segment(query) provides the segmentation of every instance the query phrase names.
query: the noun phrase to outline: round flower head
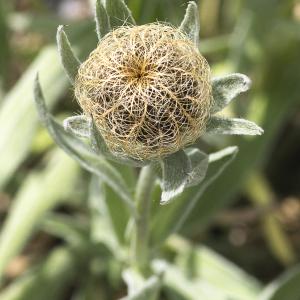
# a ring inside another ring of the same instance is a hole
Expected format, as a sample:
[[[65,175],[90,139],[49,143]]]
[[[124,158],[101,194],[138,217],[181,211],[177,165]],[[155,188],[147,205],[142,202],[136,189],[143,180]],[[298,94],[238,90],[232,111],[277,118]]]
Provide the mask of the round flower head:
[[[210,70],[208,64],[185,34],[179,30],[165,24],[151,24],[141,26],[121,27],[107,34],[85,62],[80,66],[75,84],[75,95],[85,114],[92,116],[97,127],[111,151],[118,155],[126,155],[139,159],[156,159],[175,152],[189,144],[193,143],[201,134],[205,128],[212,102],[210,79]]]

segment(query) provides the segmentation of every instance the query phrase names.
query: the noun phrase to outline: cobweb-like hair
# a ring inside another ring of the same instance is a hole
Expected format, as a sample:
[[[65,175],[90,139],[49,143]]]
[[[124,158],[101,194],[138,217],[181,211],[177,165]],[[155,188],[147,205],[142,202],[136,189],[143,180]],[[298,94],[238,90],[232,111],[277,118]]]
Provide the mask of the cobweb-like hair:
[[[185,34],[179,30],[164,24],[155,23],[146,25],[130,27],[121,27],[107,34],[85,62],[80,66],[75,84],[75,95],[85,114],[92,116],[98,129],[111,151],[117,155],[127,155],[139,159],[155,159],[177,151],[185,146],[194,142],[201,134],[205,128],[212,102],[209,65]]]

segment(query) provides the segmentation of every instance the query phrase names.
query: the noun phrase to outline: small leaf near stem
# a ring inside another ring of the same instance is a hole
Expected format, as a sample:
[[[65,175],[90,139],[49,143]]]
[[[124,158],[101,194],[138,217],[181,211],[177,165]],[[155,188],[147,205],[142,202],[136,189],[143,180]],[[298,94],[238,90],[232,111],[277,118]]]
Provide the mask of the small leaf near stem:
[[[154,185],[156,178],[156,174],[154,169],[154,165],[150,164],[150,165],[143,167],[140,172],[139,178],[137,184],[135,198],[136,204],[137,216],[135,220],[135,235],[133,236],[133,240],[134,262],[139,271],[144,275],[147,275],[149,271],[149,223],[151,203],[151,196]]]
[[[191,163],[188,157],[184,151],[182,150],[168,156],[161,161],[162,169],[162,173],[163,173],[161,185],[162,189],[161,201],[159,202],[162,204],[166,204],[177,196],[182,193],[189,179],[189,174],[191,171]]]
[[[73,83],[74,85],[76,74],[77,76],[78,69],[80,65],[80,61],[79,60],[75,55],[71,47],[70,43],[66,34],[64,31],[64,26],[60,25],[57,30],[57,37],[56,35],[59,55],[61,60],[61,62],[68,77],[72,85]]]
[[[187,219],[199,199],[205,191],[220,175],[233,160],[238,152],[238,148],[235,146],[231,146],[209,155],[208,159],[209,161],[209,166],[207,174],[204,181],[203,181],[198,190],[189,201],[186,206],[184,210],[176,222],[171,230],[169,231],[168,236],[178,231],[182,226]]]

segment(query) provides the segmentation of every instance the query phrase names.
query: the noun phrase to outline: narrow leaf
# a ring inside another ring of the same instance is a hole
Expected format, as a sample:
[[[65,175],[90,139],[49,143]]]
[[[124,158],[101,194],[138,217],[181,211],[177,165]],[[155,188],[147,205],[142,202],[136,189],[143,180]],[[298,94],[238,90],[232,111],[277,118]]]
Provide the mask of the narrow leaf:
[[[121,26],[125,24],[130,24],[134,25],[136,24],[134,19],[130,10],[125,3],[124,0],[106,0],[106,9],[108,14],[110,18],[110,22],[112,27],[116,27]]]
[[[111,29],[108,15],[104,6],[102,5],[101,0],[96,0],[95,13],[96,30],[99,42]]]
[[[225,118],[217,116],[212,116],[209,121],[206,128],[206,133],[211,134],[217,134],[240,135],[260,135],[264,132],[262,128],[257,125],[253,122],[244,119],[236,118]]]
[[[188,182],[187,186],[189,187],[197,185],[204,179],[208,168],[208,155],[200,151],[199,149],[195,148],[191,148],[186,151],[189,158],[191,162],[191,170],[189,174]]]
[[[188,278],[196,284],[205,284],[210,286],[217,290],[221,291],[225,299],[253,300],[258,299],[261,289],[261,284],[253,277],[231,262],[208,247],[197,245],[177,235],[172,235],[167,242],[167,248],[174,253],[174,257],[173,262]]]
[[[161,161],[162,167],[162,174],[163,176],[161,185],[162,189],[161,201],[159,202],[162,204],[166,204],[168,203],[182,192],[187,184],[189,179],[189,175],[191,171],[191,163],[188,157],[184,151],[180,149],[180,151],[168,156]]]
[[[226,107],[229,103],[232,100],[238,95],[243,92],[247,91],[251,85],[251,80],[245,75],[237,73],[219,77],[212,79],[212,90],[214,102],[211,112],[213,114],[220,111]]]
[[[38,76],[35,81],[35,88],[34,90],[35,100],[40,118],[43,123],[56,143],[83,167],[92,173],[98,176],[114,190],[127,205],[132,212],[135,212],[135,210],[130,193],[122,177],[115,168],[108,163],[102,156],[95,155],[84,142],[64,130],[64,128],[53,119],[47,110],[45,102],[38,79]]]
[[[57,42],[58,50],[61,61],[62,64],[69,79],[72,84],[74,84],[75,78],[77,74],[80,63],[79,59],[76,57],[71,47],[70,43],[66,34],[64,31],[64,26],[60,25],[57,30]]]
[[[66,118],[63,123],[63,126],[65,130],[79,137],[90,137],[90,119],[83,115],[77,115],[79,116],[74,116]]]
[[[264,289],[262,293],[258,299],[261,300],[299,300],[300,292],[300,265],[298,265],[290,270],[289,270],[276,280],[270,284]]]
[[[78,167],[76,163],[64,153],[57,150],[51,155],[51,159],[44,170],[39,172],[33,172],[28,176],[19,189],[14,199],[14,204],[11,208],[9,214],[1,228],[0,243],[0,283],[3,278],[3,274],[8,264],[12,258],[20,253],[28,240],[36,229],[46,213],[55,207],[65,202],[73,191],[74,185],[78,177]]]
[[[184,18],[179,28],[182,31],[187,34],[192,41],[193,41],[197,48],[199,48],[199,34],[200,28],[199,13],[197,5],[194,1],[190,1],[188,5]]]

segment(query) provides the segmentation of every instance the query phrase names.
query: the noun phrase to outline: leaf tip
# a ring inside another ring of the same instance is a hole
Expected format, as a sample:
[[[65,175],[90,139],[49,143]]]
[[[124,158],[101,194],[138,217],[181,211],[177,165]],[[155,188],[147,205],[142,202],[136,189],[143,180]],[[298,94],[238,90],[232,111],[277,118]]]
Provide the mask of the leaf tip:
[[[241,87],[240,91],[243,92],[244,92],[250,89],[252,84],[252,82],[250,78],[244,74],[239,73],[235,74],[240,77],[241,81]]]
[[[184,185],[181,185],[176,189],[169,191],[163,191],[161,197],[160,204],[162,205],[166,205],[170,203],[172,201],[179,195],[183,192],[184,188]]]

